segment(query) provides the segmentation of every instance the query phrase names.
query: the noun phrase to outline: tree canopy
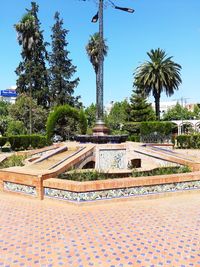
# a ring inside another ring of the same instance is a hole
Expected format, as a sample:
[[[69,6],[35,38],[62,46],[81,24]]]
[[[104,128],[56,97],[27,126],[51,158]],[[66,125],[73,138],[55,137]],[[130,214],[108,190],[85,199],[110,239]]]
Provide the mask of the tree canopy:
[[[46,64],[48,57],[46,49],[47,43],[44,42],[43,33],[40,29],[40,22],[37,15],[38,13],[38,6],[35,2],[31,2],[31,10],[27,9],[27,12],[18,23],[14,25],[18,35],[18,41],[20,46],[22,46],[22,53],[21,51],[22,60],[16,70],[16,73],[18,77],[17,82],[17,90],[16,88],[18,94],[24,93],[28,94],[34,98],[38,102],[36,103],[45,107],[49,106],[50,99],[49,98],[48,77],[48,73],[46,68]]]
[[[50,54],[49,63],[50,61],[50,79],[51,101],[51,106],[62,105],[67,104],[72,106],[79,107],[82,105],[79,101],[79,97],[74,97],[74,90],[77,86],[79,82],[79,78],[71,79],[76,72],[76,66],[73,65],[71,59],[69,59],[69,52],[67,49],[68,42],[67,42],[66,38],[69,31],[63,28],[63,21],[60,17],[59,12],[56,12],[54,17],[55,23],[52,28],[52,36],[51,34],[52,42],[52,51]]]
[[[182,81],[180,75],[181,66],[173,61],[172,57],[168,57],[165,51],[159,48],[155,50],[152,49],[149,53],[148,51],[147,55],[151,59],[140,65],[136,70],[134,84],[138,87],[142,89],[148,95],[152,94],[155,100],[155,104],[156,118],[160,121],[160,102],[161,92],[165,92],[167,96],[173,95],[175,90],[177,90]]]
[[[155,118],[155,114],[151,105],[152,104],[147,102],[147,98],[143,90],[139,89],[140,88],[135,88],[133,91],[133,92],[130,99],[130,121],[136,122],[149,121],[154,120]]]

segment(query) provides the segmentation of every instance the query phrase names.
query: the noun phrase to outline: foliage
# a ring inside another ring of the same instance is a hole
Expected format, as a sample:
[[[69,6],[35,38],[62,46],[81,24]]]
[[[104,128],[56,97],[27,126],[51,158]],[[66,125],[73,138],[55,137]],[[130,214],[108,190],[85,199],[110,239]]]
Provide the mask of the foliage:
[[[134,170],[132,173],[132,177],[139,177],[148,176],[165,175],[181,173],[184,173],[191,172],[190,168],[186,166],[182,166],[180,167],[163,167],[157,168],[152,170],[139,172]]]
[[[180,148],[186,148],[199,149],[200,147],[200,134],[194,134],[188,135],[184,134],[182,135],[178,135],[176,138],[177,143],[176,145]]]
[[[83,119],[84,114],[82,112],[81,117],[83,118],[80,118],[80,112],[76,109],[68,105],[65,105],[61,106],[55,107],[54,112],[50,113],[47,121],[47,128],[46,126],[47,136],[49,140],[54,136],[52,135],[57,134],[61,136],[65,141],[68,135],[68,138],[73,136],[74,134],[78,132],[78,128],[85,131],[85,126],[86,119]]]
[[[60,179],[64,179],[82,182],[86,181],[90,181],[103,180],[110,179],[123,178],[120,173],[120,177],[116,174],[106,173],[101,173],[95,170],[96,171],[90,171],[80,172],[75,170],[73,171],[61,174],[59,176]],[[127,176],[134,177],[150,176],[159,175],[163,175],[181,173],[186,173],[192,171],[186,166],[183,166],[179,167],[164,167],[155,169],[148,171],[138,171],[134,170],[133,172],[128,175],[127,173],[125,177],[126,178]]]
[[[163,120],[169,120],[167,121],[174,120],[191,119],[192,116],[192,112],[188,111],[189,110],[178,103],[173,107],[171,108],[163,114]]]
[[[37,135],[17,135],[13,136],[9,136],[8,139],[10,143],[12,151],[13,150],[20,150],[24,149],[25,150],[29,148],[30,147],[35,148],[39,148],[43,147],[47,145],[47,140],[45,136]]]
[[[115,102],[110,112],[107,116],[106,118],[106,122],[111,131],[117,130],[121,130],[123,129],[123,125],[128,119],[128,111],[129,105],[127,101],[128,100],[126,100],[119,102]]]
[[[93,128],[95,124],[96,120],[96,105],[92,103],[90,106],[85,109],[85,113],[87,120],[88,126],[89,128]]]
[[[172,134],[172,132],[175,126],[175,124],[171,122],[161,122],[156,121],[152,122],[141,122],[140,129],[140,134],[145,136],[146,135],[150,135],[148,134],[153,133],[155,132],[162,135],[166,136]]]
[[[125,131],[129,133],[129,135],[139,135],[140,133],[140,127],[141,123],[139,122],[126,122],[123,126],[123,131]]]
[[[7,137],[8,136],[13,135],[17,135],[26,134],[27,132],[27,130],[22,121],[14,120],[10,120],[12,121],[9,121],[6,132]]]
[[[11,104],[5,101],[1,100],[0,101],[0,117],[5,116],[9,115],[8,114],[9,107]]]
[[[140,142],[140,136],[138,135],[129,135],[128,137],[128,141],[135,142]]]
[[[136,70],[134,84],[135,86],[140,88],[148,95],[152,94],[155,99],[155,104],[156,116],[157,120],[160,120],[160,101],[161,93],[164,91],[168,97],[174,94],[174,91],[178,89],[178,87],[182,81],[180,75],[181,66],[173,61],[172,62],[172,57],[168,57],[164,50],[159,49],[153,50],[147,53],[151,61],[147,61],[139,66]]]
[[[32,126],[33,132],[40,133],[44,133],[48,114],[46,109],[45,109],[41,106],[37,105],[36,101],[31,99],[31,98],[23,94],[17,98],[16,102],[9,107],[9,114],[14,119],[12,120],[24,122],[23,123],[27,131],[30,122],[29,117],[30,102],[32,102],[31,104],[33,113],[32,114]]]
[[[6,143],[7,141],[7,137],[0,137],[0,147],[3,147]]]
[[[155,113],[150,103],[147,102],[147,98],[143,91],[141,89],[137,88],[134,91],[133,89],[133,93],[130,99],[130,121],[138,122],[145,121],[151,121],[155,119]]]
[[[9,116],[9,108],[11,104],[6,102],[6,101],[1,100],[0,103],[0,133],[1,135],[5,135],[5,133],[6,133],[9,122],[12,119]]]
[[[44,42],[43,33],[40,29],[41,24],[38,18],[38,6],[35,2],[31,2],[31,7],[18,23],[14,25],[18,35],[18,41],[20,46],[22,46],[22,53],[21,51],[22,60],[16,70],[16,73],[18,77],[17,82],[17,92],[20,94],[24,93],[29,95],[36,99],[38,105],[41,105],[45,107],[49,106],[50,99],[49,98],[48,79],[48,75],[47,70],[45,65],[48,58],[46,49],[47,43]]]
[[[100,75],[99,71],[100,67],[100,63],[102,60],[103,62],[106,55],[107,55],[108,47],[106,44],[106,40],[102,39],[99,34],[100,33],[95,33],[94,35],[90,36],[90,39],[86,47],[86,50],[91,63],[94,69],[96,77],[96,96],[98,108],[96,114],[96,118],[98,119],[102,119],[103,115],[103,105],[101,99],[102,94],[100,86]]]
[[[87,119],[85,114],[83,110],[82,109],[79,113],[79,117],[80,127],[79,126],[81,134],[86,134],[87,130]]]
[[[90,60],[91,64],[92,64],[96,74],[97,74],[99,68],[100,58],[100,53],[99,53],[101,45],[103,48],[103,57],[107,56],[108,47],[106,44],[106,40],[102,40],[101,39],[99,33],[94,33],[94,34],[90,36],[90,38],[86,47],[86,51]],[[103,43],[101,42],[103,41]]]
[[[22,155],[13,155],[7,158],[7,159],[0,163],[0,169],[5,168],[16,166],[24,166],[24,161],[26,158],[26,156]]]
[[[47,139],[46,136],[45,136],[34,134],[35,135],[31,135],[30,138],[30,146],[33,148],[41,148],[47,145],[48,145]]]
[[[69,56],[69,52],[67,49],[68,41],[67,43],[66,37],[69,31],[63,28],[63,21],[60,17],[59,12],[56,12],[54,17],[55,23],[52,28],[52,36],[51,34],[52,42],[52,53],[50,53],[50,60],[49,58],[50,66],[50,79],[51,101],[51,106],[55,106],[67,104],[72,106],[79,107],[82,105],[79,101],[79,97],[73,97],[74,92],[74,88],[76,88],[79,82],[79,78],[72,80],[71,79],[76,72],[76,67],[72,63],[68,56]]]

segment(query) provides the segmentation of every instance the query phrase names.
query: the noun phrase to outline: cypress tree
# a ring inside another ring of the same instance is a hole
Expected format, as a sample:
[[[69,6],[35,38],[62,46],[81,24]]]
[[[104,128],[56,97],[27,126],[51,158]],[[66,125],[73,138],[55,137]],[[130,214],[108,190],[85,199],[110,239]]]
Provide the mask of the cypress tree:
[[[77,86],[79,82],[79,78],[75,78],[74,80],[71,80],[76,71],[76,66],[72,65],[72,60],[68,58],[69,52],[67,49],[68,41],[67,43],[66,37],[69,31],[63,28],[63,19],[60,19],[60,15],[59,12],[56,12],[54,17],[55,23],[52,28],[52,36],[51,34],[52,42],[52,53],[50,53],[50,86],[52,101],[52,106],[67,104],[71,106],[81,107],[81,103],[79,101],[79,97],[73,97],[74,90]]]
[[[18,32],[18,36],[19,44],[22,45],[22,53],[21,51],[22,61],[19,65],[15,71],[18,77],[17,82],[17,93],[21,94],[24,93],[28,94],[31,86],[32,96],[37,101],[37,105],[38,104],[48,108],[50,99],[49,99],[48,76],[48,72],[46,68],[46,63],[48,56],[46,49],[47,44],[48,43],[44,42],[43,33],[40,29],[41,24],[39,20],[38,15],[39,6],[35,2],[31,2],[31,10],[27,9],[27,13],[25,15],[19,23],[15,25],[16,31]],[[27,35],[30,30],[26,28],[26,21],[24,20],[25,16],[29,16],[29,17],[34,19],[33,26],[34,24],[34,34],[32,31],[32,36],[28,39],[29,45],[26,47],[23,42],[24,42],[23,38]],[[30,51],[29,44],[32,47]]]
[[[131,121],[137,122],[153,120],[155,119],[155,115],[153,110],[151,104],[147,102],[147,98],[143,91],[141,89],[137,88],[134,91],[133,89],[133,94],[131,95],[130,102],[130,109]]]

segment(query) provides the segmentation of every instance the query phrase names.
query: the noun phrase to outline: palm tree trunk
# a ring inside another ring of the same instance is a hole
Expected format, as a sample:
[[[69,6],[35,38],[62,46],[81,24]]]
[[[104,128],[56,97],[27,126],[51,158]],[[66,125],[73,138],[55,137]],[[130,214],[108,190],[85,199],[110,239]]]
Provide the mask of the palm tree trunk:
[[[160,121],[160,94],[159,93],[155,93],[154,95],[155,101],[155,105],[156,119],[158,121]]]

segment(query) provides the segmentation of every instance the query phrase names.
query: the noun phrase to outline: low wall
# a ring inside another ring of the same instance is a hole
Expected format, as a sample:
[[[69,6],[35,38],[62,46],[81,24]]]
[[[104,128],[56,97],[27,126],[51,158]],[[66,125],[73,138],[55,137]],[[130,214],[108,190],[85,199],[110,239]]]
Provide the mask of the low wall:
[[[43,180],[41,176],[37,176],[33,175],[15,172],[10,172],[0,171],[0,192],[5,192],[10,191],[8,192],[15,193],[24,194],[28,196],[38,198],[42,200],[44,195],[43,194]]]
[[[123,198],[135,196],[140,196],[172,192],[176,192],[188,190],[196,190],[200,189],[200,172],[196,172],[190,173],[157,176],[147,177],[133,178],[111,179],[98,181],[84,182],[79,182],[57,179],[53,178],[43,181],[44,193],[44,197],[54,198],[57,199],[80,203],[91,201],[103,200],[110,199]]]
[[[133,178],[124,178],[103,180],[99,181],[79,182],[72,181],[54,178],[48,178],[40,175],[36,176],[28,174],[11,172],[13,173],[0,172],[0,191],[5,192],[11,192],[17,194],[23,194],[40,199],[47,198],[53,198],[78,203],[82,203],[90,201],[104,200],[109,199],[124,198],[136,196],[153,195],[171,192],[176,192],[188,190],[200,190],[200,171],[196,172],[169,175],[153,176]]]

